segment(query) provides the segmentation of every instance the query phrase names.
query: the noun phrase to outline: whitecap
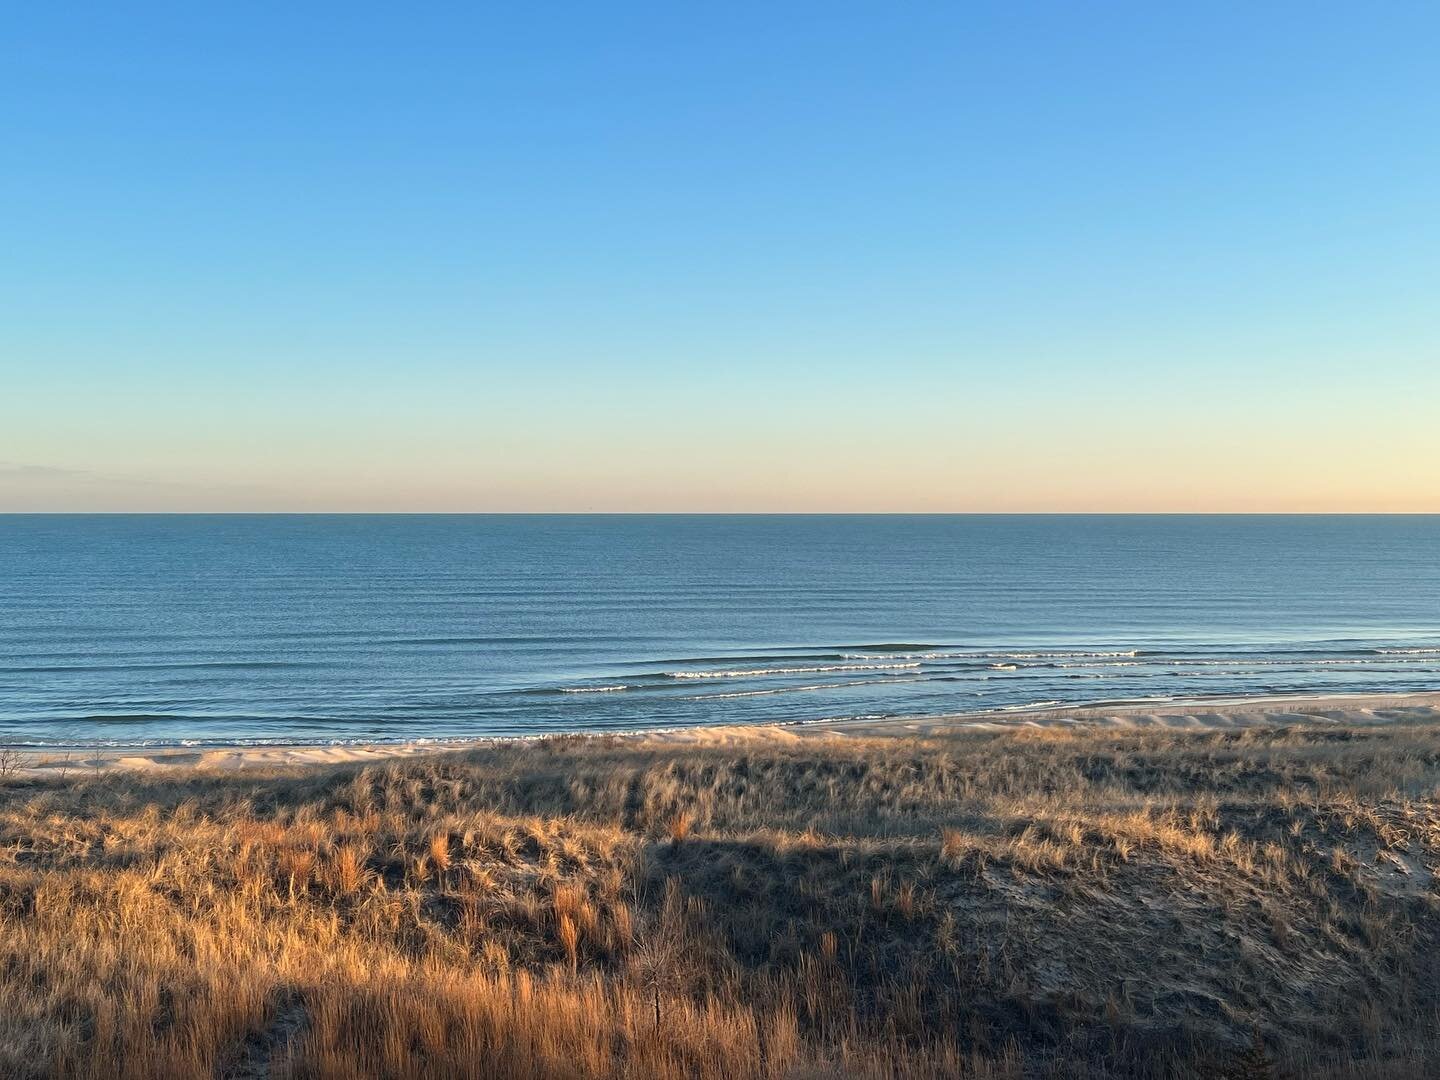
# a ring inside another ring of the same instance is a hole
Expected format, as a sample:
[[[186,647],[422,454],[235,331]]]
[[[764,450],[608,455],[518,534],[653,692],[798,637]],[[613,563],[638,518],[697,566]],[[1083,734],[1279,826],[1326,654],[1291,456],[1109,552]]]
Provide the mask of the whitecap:
[[[677,671],[662,673],[667,677],[675,679],[741,678],[814,673],[916,669],[922,665],[917,662],[883,664],[855,664],[800,667],[720,670],[710,671]]]

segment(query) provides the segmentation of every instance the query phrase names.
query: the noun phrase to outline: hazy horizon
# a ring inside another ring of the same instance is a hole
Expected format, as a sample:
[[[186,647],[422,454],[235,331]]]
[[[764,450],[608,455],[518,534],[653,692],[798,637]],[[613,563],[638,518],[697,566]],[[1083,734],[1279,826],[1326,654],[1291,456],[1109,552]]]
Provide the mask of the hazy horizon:
[[[72,510],[52,511],[0,510],[0,517],[363,517],[449,517],[624,518],[628,517],[725,518],[765,517],[772,518],[1005,518],[1339,518],[1434,518],[1440,514],[1426,511],[1016,511],[600,511],[477,511],[253,510]]]
[[[0,94],[7,135],[0,198],[0,512],[1440,512],[1440,186],[1435,185],[1440,92],[1432,56],[1440,9],[1408,3],[1361,15],[1343,7],[917,5],[903,13],[812,5],[483,12],[449,4],[414,13],[363,5],[308,5],[303,11],[185,10],[147,3],[110,11],[16,10]]]

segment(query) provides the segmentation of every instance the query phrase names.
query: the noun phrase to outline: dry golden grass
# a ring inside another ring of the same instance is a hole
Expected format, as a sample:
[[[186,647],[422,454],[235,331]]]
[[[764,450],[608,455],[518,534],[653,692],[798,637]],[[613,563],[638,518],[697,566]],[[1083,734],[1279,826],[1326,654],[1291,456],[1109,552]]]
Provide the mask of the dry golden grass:
[[[9,776],[0,791],[0,1075],[7,1077],[746,1077],[1423,1076],[1440,1049],[1437,1033],[1440,727],[1253,729],[1220,733],[980,732],[924,741],[822,739],[711,748],[566,738],[392,764],[254,776],[94,777],[41,781]]]

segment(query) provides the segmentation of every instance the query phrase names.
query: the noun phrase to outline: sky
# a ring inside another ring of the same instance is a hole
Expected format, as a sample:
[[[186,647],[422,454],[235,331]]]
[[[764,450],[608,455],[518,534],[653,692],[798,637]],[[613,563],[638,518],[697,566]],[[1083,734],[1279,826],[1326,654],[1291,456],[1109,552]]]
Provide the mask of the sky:
[[[0,41],[0,511],[1205,511],[1440,512],[1440,5],[1428,3],[1114,3],[340,4],[157,4],[12,6]]]

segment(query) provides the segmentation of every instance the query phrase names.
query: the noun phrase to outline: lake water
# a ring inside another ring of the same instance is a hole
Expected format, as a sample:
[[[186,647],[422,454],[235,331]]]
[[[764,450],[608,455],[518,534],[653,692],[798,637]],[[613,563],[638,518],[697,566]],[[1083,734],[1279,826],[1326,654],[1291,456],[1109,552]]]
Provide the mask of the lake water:
[[[1440,690],[1440,517],[963,516],[50,516],[0,515],[0,743],[15,745],[136,745],[395,740],[1017,709],[1051,703],[1170,699],[1251,693]]]

